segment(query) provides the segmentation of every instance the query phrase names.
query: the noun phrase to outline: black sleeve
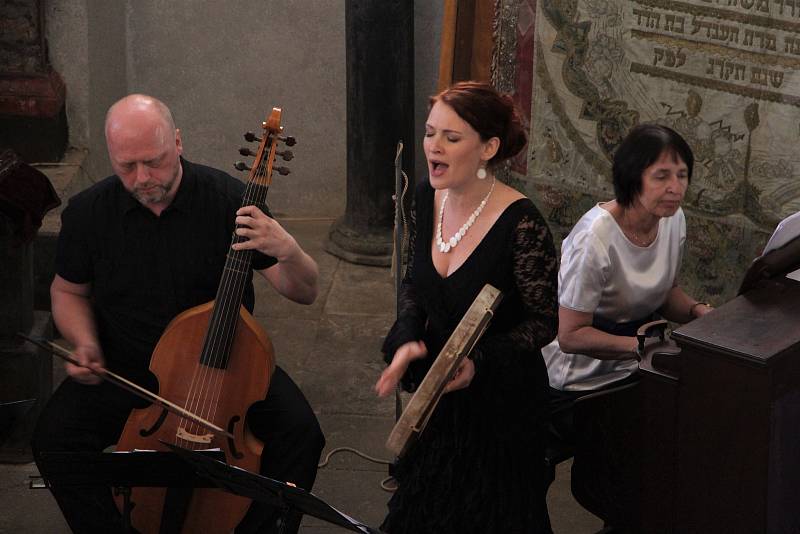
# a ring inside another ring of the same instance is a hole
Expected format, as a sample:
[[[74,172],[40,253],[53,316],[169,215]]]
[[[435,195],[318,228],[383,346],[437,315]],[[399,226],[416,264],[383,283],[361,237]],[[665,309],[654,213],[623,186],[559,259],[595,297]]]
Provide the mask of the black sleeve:
[[[516,287],[520,294],[523,307],[523,313],[518,323],[510,329],[500,334],[482,339],[471,356],[476,363],[477,368],[487,365],[514,367],[513,355],[540,354],[540,349],[552,341],[557,333],[557,284],[558,262],[551,234],[545,222],[536,211],[523,217],[517,225],[512,241],[512,266]]]
[[[88,240],[90,233],[90,211],[85,204],[71,199],[61,215],[61,227],[57,242],[55,265],[55,273],[71,283],[82,284],[91,282],[94,278],[94,272]]]

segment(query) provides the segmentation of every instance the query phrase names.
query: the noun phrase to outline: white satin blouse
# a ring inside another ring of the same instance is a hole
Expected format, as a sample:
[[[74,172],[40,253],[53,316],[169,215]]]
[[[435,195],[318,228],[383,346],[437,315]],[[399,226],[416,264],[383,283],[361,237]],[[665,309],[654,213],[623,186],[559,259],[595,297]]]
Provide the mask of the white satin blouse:
[[[634,244],[625,236],[612,215],[598,204],[582,217],[562,244],[562,254],[559,275],[559,305],[570,309],[593,314],[615,323],[629,322],[646,317],[660,308],[674,284],[680,267],[686,235],[684,212],[680,208],[673,216],[660,219],[657,237],[648,247],[642,247]],[[602,360],[581,354],[563,353],[556,339],[541,350],[547,366],[550,386],[558,390],[577,391],[598,389],[630,375],[638,366],[635,360]]]

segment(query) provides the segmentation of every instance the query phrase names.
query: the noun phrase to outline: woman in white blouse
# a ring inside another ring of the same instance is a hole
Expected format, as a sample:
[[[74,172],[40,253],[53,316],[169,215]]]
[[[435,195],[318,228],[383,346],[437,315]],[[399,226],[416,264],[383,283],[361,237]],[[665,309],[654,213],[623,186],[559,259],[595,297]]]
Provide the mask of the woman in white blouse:
[[[558,409],[581,395],[618,384],[630,376],[637,367],[637,349],[636,330],[657,314],[672,321],[683,323],[709,312],[711,307],[688,296],[677,283],[686,235],[685,217],[680,206],[692,176],[693,154],[685,139],[668,127],[652,124],[644,124],[634,127],[615,153],[613,167],[613,181],[616,199],[596,205],[582,217],[562,244],[562,256],[559,274],[559,325],[557,338],[542,350],[547,366],[554,408]]]

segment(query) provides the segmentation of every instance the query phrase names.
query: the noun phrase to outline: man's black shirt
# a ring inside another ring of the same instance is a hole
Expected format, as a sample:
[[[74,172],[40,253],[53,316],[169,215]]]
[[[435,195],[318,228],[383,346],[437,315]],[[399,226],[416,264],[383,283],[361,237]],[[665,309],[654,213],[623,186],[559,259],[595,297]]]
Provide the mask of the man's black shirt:
[[[148,366],[153,350],[168,323],[182,311],[215,298],[234,229],[235,212],[241,205],[245,184],[224,172],[181,159],[184,174],[173,202],[157,217],[125,190],[118,176],[111,176],[73,197],[63,212],[56,259],[56,272],[67,281],[79,284],[92,283],[91,298],[101,343],[108,368],[128,374],[138,374]],[[275,264],[275,259],[256,252],[253,256],[253,268],[260,270]],[[254,296],[251,272],[242,302],[249,311],[253,310]]]

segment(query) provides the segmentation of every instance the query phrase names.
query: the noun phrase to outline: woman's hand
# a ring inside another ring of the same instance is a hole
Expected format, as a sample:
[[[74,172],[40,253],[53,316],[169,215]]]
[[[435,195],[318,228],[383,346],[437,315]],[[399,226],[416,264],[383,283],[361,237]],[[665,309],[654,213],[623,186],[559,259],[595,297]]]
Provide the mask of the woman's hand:
[[[475,375],[475,366],[473,360],[469,358],[464,358],[459,365],[452,379],[444,388],[443,393],[448,393],[456,390],[463,389],[469,386]]]
[[[714,308],[710,305],[706,303],[699,302],[695,304],[690,308],[690,315],[694,317],[694,318],[698,318],[703,316],[711,312]]]
[[[102,378],[91,371],[102,372],[104,369],[104,360],[102,352],[98,346],[82,346],[76,347],[72,354],[74,358],[82,365],[75,365],[69,362],[65,363],[65,369],[67,373],[71,378],[80,383],[86,385],[95,385],[101,382]]]
[[[423,341],[411,341],[400,346],[397,350],[390,365],[384,370],[374,387],[375,391],[379,397],[384,397],[390,394],[396,387],[403,375],[406,371],[411,361],[422,358],[427,355],[427,349]]]

